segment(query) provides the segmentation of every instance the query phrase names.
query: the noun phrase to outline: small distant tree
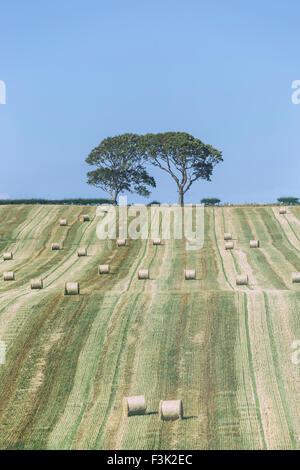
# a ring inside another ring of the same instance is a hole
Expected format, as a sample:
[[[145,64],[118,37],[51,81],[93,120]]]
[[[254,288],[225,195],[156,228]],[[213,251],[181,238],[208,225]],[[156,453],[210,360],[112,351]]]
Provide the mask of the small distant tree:
[[[148,204],[147,205],[147,206],[156,205],[160,205],[162,204],[158,201],[154,200],[152,201]]]
[[[210,181],[214,166],[223,160],[221,152],[209,145],[205,144],[193,136],[183,132],[167,132],[156,134],[147,134],[141,138],[141,143],[145,157],[154,165],[170,175],[176,183],[179,197],[178,204],[183,205],[184,201],[184,196],[194,182],[201,178]]]
[[[100,188],[109,194],[115,205],[119,194],[125,191],[138,194],[142,196],[149,196],[150,194],[148,187],[156,187],[155,179],[147,173],[140,150],[139,141],[139,136],[132,134],[125,134],[106,138],[96,147],[92,150],[85,162],[97,168],[87,173],[87,184]]]
[[[300,203],[299,200],[299,198],[295,197],[281,197],[276,200],[281,204],[292,205],[296,205]]]
[[[221,201],[220,199],[216,198],[203,198],[202,200],[201,198],[201,203],[205,205],[216,205],[220,203]]]

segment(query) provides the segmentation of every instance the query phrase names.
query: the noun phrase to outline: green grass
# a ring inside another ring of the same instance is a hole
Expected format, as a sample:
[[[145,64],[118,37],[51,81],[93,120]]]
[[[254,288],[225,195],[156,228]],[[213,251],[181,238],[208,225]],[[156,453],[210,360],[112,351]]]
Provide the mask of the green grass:
[[[0,449],[298,449],[300,433],[298,403],[299,391],[299,366],[292,364],[290,357],[292,341],[300,337],[298,314],[300,288],[290,282],[291,271],[300,269],[299,227],[289,219],[290,232],[286,232],[270,207],[205,208],[205,245],[200,251],[185,251],[185,240],[165,240],[160,247],[143,240],[129,240],[127,247],[117,248],[114,241],[99,241],[96,235],[97,218],[93,207],[59,206],[17,206],[0,208],[0,252],[13,251],[14,260],[6,262],[0,260],[0,272],[12,270],[17,274],[14,282],[0,282],[0,339],[7,343],[7,363],[0,366]],[[160,399],[183,399],[185,418],[181,421],[161,423],[157,413]],[[149,415],[126,418],[122,414],[123,396],[146,394]],[[253,272],[255,282],[251,289],[234,286],[236,273]],[[237,247],[232,254],[224,251],[223,232],[232,228],[237,240]],[[64,296],[64,282],[75,280],[80,282],[81,296]],[[29,285],[31,277],[43,277],[45,289],[31,292]],[[110,262],[112,274],[99,277],[96,266]],[[183,269],[196,269],[197,280],[184,281]],[[150,268],[150,281],[137,280],[137,270]],[[249,239],[260,238],[261,249],[249,249]],[[63,244],[63,250],[53,253],[49,247],[55,240]],[[88,247],[88,257],[77,258],[78,246]],[[92,220],[86,224],[80,221],[81,213],[88,213]],[[68,220],[68,227],[60,227],[58,221],[64,215]],[[300,209],[295,207],[292,212],[297,219],[300,215]]]

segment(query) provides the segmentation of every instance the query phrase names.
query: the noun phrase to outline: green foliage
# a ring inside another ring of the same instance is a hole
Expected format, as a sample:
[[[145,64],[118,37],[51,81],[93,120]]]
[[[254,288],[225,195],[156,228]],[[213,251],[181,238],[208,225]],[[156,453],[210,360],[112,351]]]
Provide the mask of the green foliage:
[[[140,137],[134,134],[124,134],[113,137],[109,137],[103,140],[100,145],[93,149],[86,160],[88,164],[96,167],[96,169],[87,173],[88,179],[87,183],[100,188],[110,194],[112,200],[115,202],[119,194],[125,191],[134,192],[143,196],[149,196],[150,192],[148,186],[154,187],[156,186],[154,178],[148,174],[143,164],[143,160],[141,154]]]
[[[220,203],[221,201],[220,199],[216,198],[203,198],[202,200],[201,198],[201,203],[205,205],[216,205]]]
[[[147,134],[140,139],[140,143],[142,151],[146,158],[153,164],[169,174],[176,183],[179,196],[179,204],[183,205],[183,199],[184,195],[195,181],[201,178],[210,181],[214,166],[223,160],[221,152],[209,145],[205,144],[193,136],[183,132],[168,132],[156,134]]]
[[[113,204],[112,200],[102,198],[92,199],[93,198],[87,199],[80,198],[76,199],[67,199],[59,200],[37,199],[13,199],[15,200],[10,199],[0,200],[0,205],[33,205],[37,204],[46,205],[92,205],[109,204]]]
[[[295,197],[281,197],[277,199],[278,202],[282,204],[292,205],[296,205],[300,203],[299,200],[299,198]]]
[[[147,205],[147,206],[156,205],[160,205],[162,204],[158,201],[155,200],[153,201],[148,204]]]

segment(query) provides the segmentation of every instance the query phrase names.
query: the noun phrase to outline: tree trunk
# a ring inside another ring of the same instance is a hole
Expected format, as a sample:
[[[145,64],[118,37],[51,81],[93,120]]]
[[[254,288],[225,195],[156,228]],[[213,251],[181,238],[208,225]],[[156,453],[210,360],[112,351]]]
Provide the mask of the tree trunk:
[[[117,205],[117,199],[118,193],[116,192],[114,192],[111,196],[112,201],[114,205]]]
[[[183,190],[179,189],[178,192],[179,194],[178,205],[183,206],[184,204],[184,195]]]

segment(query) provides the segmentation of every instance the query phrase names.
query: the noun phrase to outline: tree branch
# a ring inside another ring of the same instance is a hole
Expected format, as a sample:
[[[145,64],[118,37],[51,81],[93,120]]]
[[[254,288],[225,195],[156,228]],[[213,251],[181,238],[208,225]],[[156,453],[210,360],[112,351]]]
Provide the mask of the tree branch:
[[[157,166],[171,175],[172,177],[176,182],[179,187],[179,181],[178,179],[171,169],[169,161],[169,158],[167,157],[166,156],[167,160],[168,169],[162,166],[158,160],[157,157],[154,158]]]

